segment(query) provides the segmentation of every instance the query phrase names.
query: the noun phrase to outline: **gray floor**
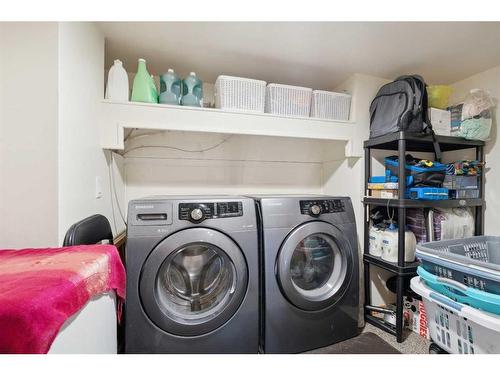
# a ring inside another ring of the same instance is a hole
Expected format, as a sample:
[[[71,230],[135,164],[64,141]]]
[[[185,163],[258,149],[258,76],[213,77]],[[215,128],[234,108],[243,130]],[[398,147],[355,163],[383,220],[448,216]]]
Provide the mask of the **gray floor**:
[[[367,322],[362,332],[372,332],[374,333],[399,351],[404,354],[428,354],[428,349],[430,342],[424,338],[413,332],[405,329],[405,340],[401,343],[397,343],[395,336],[392,335],[368,323]]]

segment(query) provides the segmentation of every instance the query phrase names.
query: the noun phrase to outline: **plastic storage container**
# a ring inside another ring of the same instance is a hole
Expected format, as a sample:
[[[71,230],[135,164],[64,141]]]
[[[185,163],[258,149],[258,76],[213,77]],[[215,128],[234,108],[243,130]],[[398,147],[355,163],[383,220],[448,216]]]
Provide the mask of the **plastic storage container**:
[[[500,314],[500,237],[488,236],[478,236],[464,239],[440,241],[421,244],[417,246],[417,256],[422,262],[422,267],[425,271],[439,279],[429,279],[431,288],[434,288],[447,296],[460,302],[467,303],[474,307]]]
[[[500,316],[478,310],[478,309],[458,303],[434,291],[426,285],[421,278],[417,276],[411,279],[411,289],[422,297],[427,317],[427,324],[431,338],[436,344],[449,353],[458,354],[496,354],[500,353]]]
[[[311,105],[312,89],[303,87],[285,85],[270,83],[267,87],[266,93],[265,112],[268,113],[286,116],[301,117],[309,117]]]
[[[428,167],[419,165],[420,159],[413,158],[411,155],[407,154],[406,157],[405,172],[407,177],[412,176],[412,185],[417,185],[441,187],[443,183],[446,174],[447,166],[438,162],[433,162],[432,166]],[[399,177],[399,164],[397,156],[392,156],[384,158],[384,162],[386,169],[386,173]]]
[[[413,188],[409,188],[409,193],[408,195],[410,199],[419,200],[447,200],[449,197],[449,191],[447,188],[429,187],[415,187]]]
[[[328,119],[344,121],[348,121],[350,115],[351,95],[343,93],[339,93],[319,90],[314,90],[312,94],[311,113],[311,117],[324,119]]]
[[[417,273],[425,282],[427,286],[457,302],[465,304],[481,310],[496,314],[500,314],[500,295],[485,292],[475,288],[469,287],[464,284],[448,278],[434,275],[419,266],[417,269]]]
[[[258,80],[245,78],[220,75],[215,82],[215,107],[224,110],[250,112],[258,112],[263,113],[265,108],[266,82]]]

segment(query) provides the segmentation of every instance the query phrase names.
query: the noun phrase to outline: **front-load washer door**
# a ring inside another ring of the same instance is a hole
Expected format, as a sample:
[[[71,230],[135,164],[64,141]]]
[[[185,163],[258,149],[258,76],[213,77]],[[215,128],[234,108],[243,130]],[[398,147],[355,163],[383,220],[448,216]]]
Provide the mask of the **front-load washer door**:
[[[161,329],[172,334],[182,336],[195,336],[205,334],[218,328],[230,319],[238,309],[246,293],[248,282],[248,269],[243,253],[236,243],[229,237],[215,230],[204,228],[190,228],[175,233],[164,240],[155,248],[145,262],[141,273],[140,292],[143,308],[150,319]]]
[[[292,304],[301,309],[310,311],[319,310],[332,306],[340,300],[350,283],[353,266],[352,261],[352,247],[338,228],[325,222],[316,221],[306,223],[294,229],[287,237],[283,243],[278,254],[276,265],[276,275],[283,294]]]

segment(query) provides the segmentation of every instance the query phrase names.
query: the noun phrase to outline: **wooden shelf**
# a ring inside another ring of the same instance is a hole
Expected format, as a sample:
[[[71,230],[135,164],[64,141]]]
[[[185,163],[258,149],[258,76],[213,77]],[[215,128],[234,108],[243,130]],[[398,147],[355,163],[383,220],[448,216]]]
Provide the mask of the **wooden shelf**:
[[[359,158],[363,155],[363,143],[356,135],[356,123],[347,121],[338,121],[309,118],[294,118],[262,113],[230,112],[214,109],[131,102],[113,102],[105,100],[101,103],[102,139],[101,144],[104,149],[124,150],[124,134],[126,128],[177,131],[218,133],[225,134],[254,135],[337,141],[345,143],[345,156]]]

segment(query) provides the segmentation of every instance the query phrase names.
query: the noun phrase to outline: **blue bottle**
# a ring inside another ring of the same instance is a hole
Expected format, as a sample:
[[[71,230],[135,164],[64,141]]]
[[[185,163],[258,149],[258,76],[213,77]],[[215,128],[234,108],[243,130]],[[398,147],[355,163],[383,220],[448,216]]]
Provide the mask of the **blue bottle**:
[[[203,107],[203,85],[202,81],[198,78],[194,72],[191,72],[183,81],[182,87],[183,95],[181,99],[181,105],[186,106]]]
[[[179,105],[181,100],[181,80],[177,74],[176,75],[173,69],[168,69],[168,72],[160,76],[160,90],[159,103],[166,104]]]

